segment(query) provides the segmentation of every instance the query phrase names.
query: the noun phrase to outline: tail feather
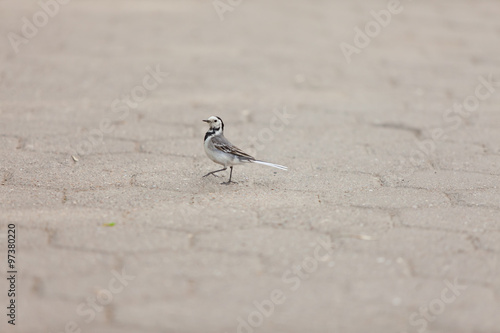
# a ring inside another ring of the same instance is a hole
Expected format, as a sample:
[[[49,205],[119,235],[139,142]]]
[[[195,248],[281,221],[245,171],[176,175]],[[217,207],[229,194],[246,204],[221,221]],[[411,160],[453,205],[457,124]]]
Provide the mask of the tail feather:
[[[257,160],[253,160],[250,162],[272,167],[280,169],[286,171],[289,169],[285,166],[275,164],[262,161]]]

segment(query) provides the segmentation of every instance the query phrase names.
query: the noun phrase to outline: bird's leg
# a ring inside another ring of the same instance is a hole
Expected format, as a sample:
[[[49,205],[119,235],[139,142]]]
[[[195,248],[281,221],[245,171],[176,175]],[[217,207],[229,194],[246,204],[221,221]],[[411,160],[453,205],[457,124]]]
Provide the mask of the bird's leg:
[[[203,176],[204,177],[206,177],[210,175],[215,175],[213,176],[218,177],[214,174],[216,173],[227,170],[227,167],[225,167],[225,168],[211,172],[210,172]]]
[[[233,166],[230,166],[230,177],[228,181],[229,182],[225,182],[221,184],[228,185],[232,183],[238,183],[236,182],[232,182],[231,180],[232,178]]]

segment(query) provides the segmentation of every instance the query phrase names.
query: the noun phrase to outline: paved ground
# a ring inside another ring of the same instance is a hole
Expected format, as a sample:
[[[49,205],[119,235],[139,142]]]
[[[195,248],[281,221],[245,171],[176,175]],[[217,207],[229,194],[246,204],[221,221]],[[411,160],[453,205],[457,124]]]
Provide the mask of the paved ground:
[[[2,271],[6,272],[7,224],[17,225],[17,316],[14,328],[2,314],[1,332],[290,332],[500,332],[500,138],[499,85],[486,82],[500,78],[500,3],[496,1],[403,1],[402,8],[389,6],[385,1],[248,1],[216,2],[223,21],[210,1],[72,1],[59,7],[47,7],[53,16],[44,15],[36,1],[1,0],[0,5],[0,236]],[[200,178],[218,167],[205,157],[201,143],[206,127],[201,120],[215,114],[225,119],[227,136],[236,144],[265,160],[289,166],[288,173],[256,165],[235,168],[236,186],[219,185],[224,178]],[[355,38],[355,26],[364,29],[372,13],[395,9],[391,22],[379,30],[370,23],[372,39]],[[339,45],[359,46],[348,62]],[[0,285],[3,314],[8,286],[5,279]]]

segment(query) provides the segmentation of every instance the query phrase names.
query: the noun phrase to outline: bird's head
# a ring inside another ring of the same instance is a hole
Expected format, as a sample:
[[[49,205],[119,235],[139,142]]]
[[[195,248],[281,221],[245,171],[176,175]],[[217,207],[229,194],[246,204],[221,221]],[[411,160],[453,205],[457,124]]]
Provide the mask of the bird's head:
[[[212,116],[207,119],[208,120],[202,120],[205,122],[209,124],[210,125],[210,129],[215,131],[222,130],[222,132],[224,128],[224,124],[221,118],[216,116]]]

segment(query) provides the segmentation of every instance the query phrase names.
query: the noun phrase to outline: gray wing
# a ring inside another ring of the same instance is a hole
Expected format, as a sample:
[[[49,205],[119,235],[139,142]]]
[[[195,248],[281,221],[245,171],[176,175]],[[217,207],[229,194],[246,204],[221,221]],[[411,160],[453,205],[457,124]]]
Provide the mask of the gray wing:
[[[216,136],[212,138],[212,142],[215,148],[221,151],[228,153],[233,154],[245,159],[254,160],[255,158],[247,154],[237,147],[233,145],[222,135],[218,136]]]

